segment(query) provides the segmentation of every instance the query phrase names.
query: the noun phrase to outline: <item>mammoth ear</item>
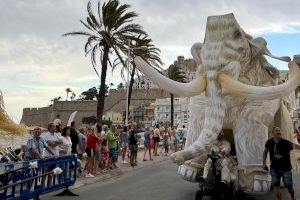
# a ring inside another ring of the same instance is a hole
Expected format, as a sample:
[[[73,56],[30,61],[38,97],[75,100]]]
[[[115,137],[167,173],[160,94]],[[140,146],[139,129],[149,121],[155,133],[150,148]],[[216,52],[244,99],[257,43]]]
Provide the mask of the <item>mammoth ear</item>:
[[[266,55],[275,59],[276,59],[287,62],[291,61],[291,58],[288,56],[284,56],[280,57],[272,55],[270,51],[267,48],[267,43],[264,38],[259,37],[257,38],[253,38],[255,39],[249,40],[249,41],[253,55],[256,56],[262,55]]]
[[[191,53],[193,57],[198,65],[202,63],[200,54],[201,54],[202,43],[195,43],[191,48]]]

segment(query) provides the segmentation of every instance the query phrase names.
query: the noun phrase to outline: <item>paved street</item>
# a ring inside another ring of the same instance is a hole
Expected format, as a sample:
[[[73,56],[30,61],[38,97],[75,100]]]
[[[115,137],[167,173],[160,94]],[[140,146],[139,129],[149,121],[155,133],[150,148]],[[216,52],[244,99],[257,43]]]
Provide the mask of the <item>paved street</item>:
[[[81,196],[73,198],[69,197],[62,197],[65,199],[71,199],[82,200],[86,199],[93,200],[135,200],[139,199],[144,200],[193,200],[197,188],[197,184],[187,182],[183,180],[176,174],[177,166],[169,160],[166,160],[158,163],[140,168],[122,175],[123,176],[117,176],[104,182],[99,182],[75,189],[73,192]],[[294,176],[296,195],[300,200],[300,175],[298,174]],[[260,200],[274,200],[272,194],[262,196],[253,198],[255,199]],[[43,199],[62,199],[61,197],[44,197]]]

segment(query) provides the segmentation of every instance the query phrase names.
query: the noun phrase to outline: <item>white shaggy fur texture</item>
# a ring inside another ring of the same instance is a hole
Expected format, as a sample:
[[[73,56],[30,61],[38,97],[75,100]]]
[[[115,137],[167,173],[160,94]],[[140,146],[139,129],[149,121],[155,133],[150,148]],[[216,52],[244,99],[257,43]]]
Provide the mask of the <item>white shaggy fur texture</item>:
[[[268,128],[274,120],[274,117],[278,110],[280,105],[280,99],[268,100],[255,100],[244,97],[233,96],[227,95],[222,93],[221,83],[218,78],[224,73],[231,78],[248,85],[257,86],[272,86],[277,84],[278,70],[268,63],[263,55],[267,54],[272,56],[267,49],[265,40],[261,38],[254,39],[243,31],[235,19],[233,14],[208,17],[204,42],[202,43],[197,43],[192,46],[191,52],[198,65],[198,81],[189,83],[175,83],[162,76],[141,59],[135,59],[138,69],[140,70],[162,88],[176,94],[176,86],[180,92],[177,93],[182,96],[191,96],[190,103],[190,119],[188,133],[185,150],[172,154],[173,160],[179,164],[196,157],[200,155],[206,154],[222,129],[232,129],[233,131],[238,161],[238,165],[260,164],[265,141],[267,140],[268,134]],[[198,92],[205,90],[205,94],[198,93],[196,97],[192,95]],[[279,59],[288,60],[286,57],[278,57]],[[283,133],[290,128],[284,128]]]

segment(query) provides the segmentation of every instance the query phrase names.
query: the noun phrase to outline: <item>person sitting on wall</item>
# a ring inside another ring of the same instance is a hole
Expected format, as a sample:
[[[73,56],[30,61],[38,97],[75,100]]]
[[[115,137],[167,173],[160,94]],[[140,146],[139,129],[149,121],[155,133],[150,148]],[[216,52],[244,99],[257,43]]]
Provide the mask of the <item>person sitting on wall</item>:
[[[224,139],[224,135],[223,131],[221,131],[218,136],[217,141],[211,148],[210,152],[218,154],[220,157],[219,161],[221,168],[221,180],[225,185],[229,184],[230,180],[230,166],[232,162],[232,159],[230,159],[230,154],[231,150],[230,143],[226,140]],[[206,180],[208,176],[208,173],[212,166],[212,161],[209,157],[204,166],[203,177],[202,175],[203,180]]]

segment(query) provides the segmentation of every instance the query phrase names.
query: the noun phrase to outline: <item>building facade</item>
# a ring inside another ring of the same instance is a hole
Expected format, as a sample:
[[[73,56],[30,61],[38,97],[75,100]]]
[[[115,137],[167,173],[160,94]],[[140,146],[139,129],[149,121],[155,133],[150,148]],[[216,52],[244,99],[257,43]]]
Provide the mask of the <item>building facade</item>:
[[[144,76],[140,76],[140,77],[135,79],[133,85],[132,89],[142,89],[140,90],[147,89],[158,89],[160,88],[151,81],[151,80]],[[129,84],[127,82],[125,85],[125,88],[127,88]]]
[[[187,82],[189,82],[196,78],[197,66],[197,65],[194,59],[190,58],[186,59],[184,59],[184,56],[178,56],[176,61],[174,61],[174,65],[177,66],[179,66],[182,71],[186,74],[186,78]]]
[[[181,98],[175,97],[174,100],[174,126],[182,127],[183,125],[187,126],[188,125],[189,115],[189,109],[188,111],[189,105],[189,98]],[[168,127],[170,126],[171,114],[171,103],[170,98],[165,98],[163,99],[156,99],[155,104],[155,123]]]

